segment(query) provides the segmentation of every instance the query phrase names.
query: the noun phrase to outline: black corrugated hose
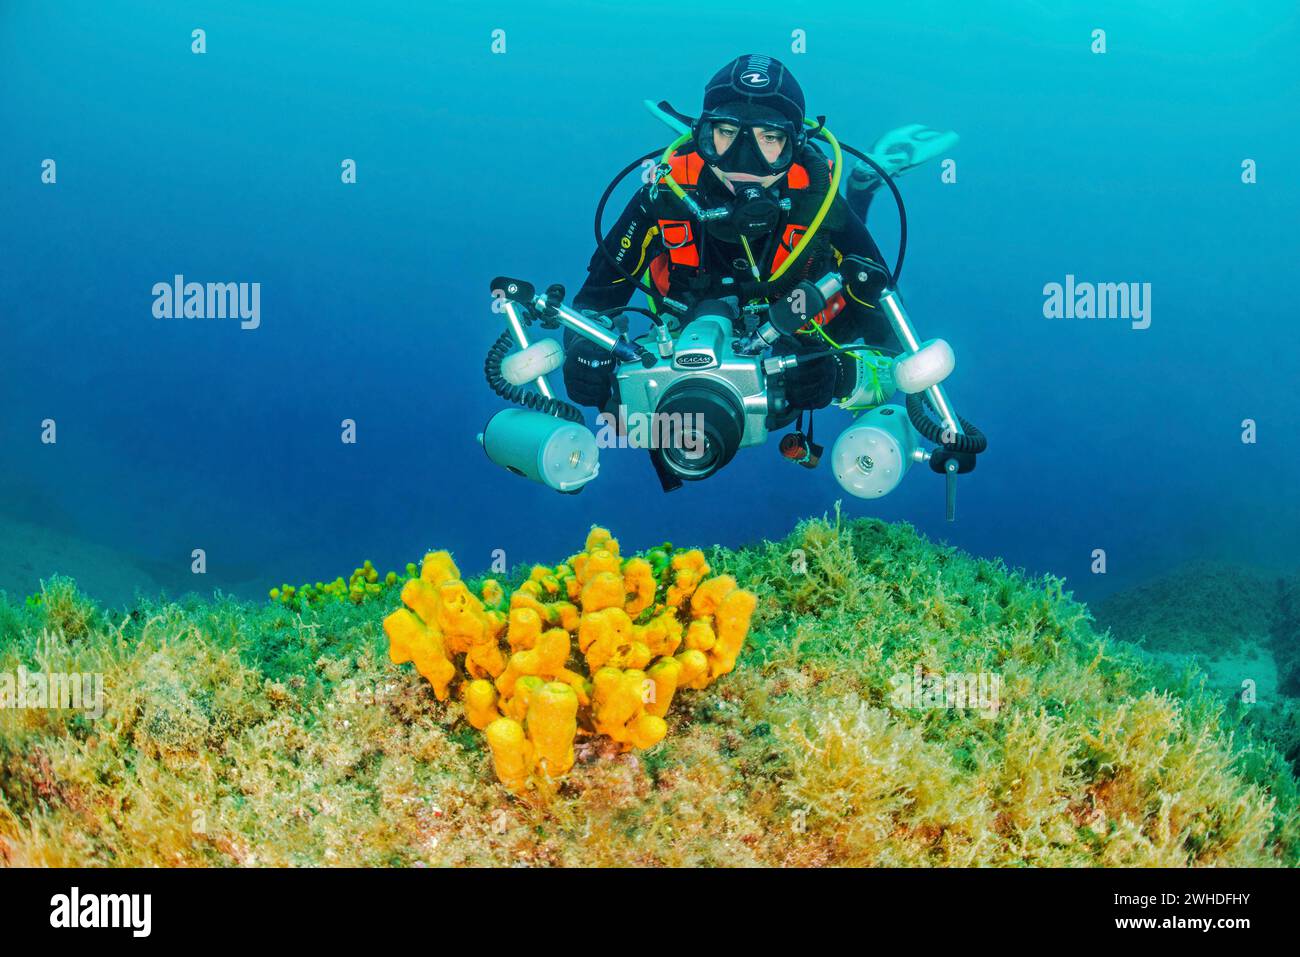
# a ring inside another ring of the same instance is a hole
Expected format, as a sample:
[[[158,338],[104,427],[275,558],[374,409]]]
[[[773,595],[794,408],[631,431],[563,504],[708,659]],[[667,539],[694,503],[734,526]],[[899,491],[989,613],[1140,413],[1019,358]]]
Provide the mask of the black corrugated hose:
[[[514,345],[512,333],[506,329],[490,348],[485,363],[485,373],[488,384],[496,394],[510,402],[569,421],[580,423],[585,422],[582,410],[563,400],[547,397],[523,387],[510,384],[503,376],[501,370],[501,363]]]
[[[948,443],[943,441],[943,425],[930,417],[927,410],[934,408],[926,392],[908,394],[906,401],[906,407],[909,419],[918,432],[928,440],[950,451],[968,453],[978,455],[987,449],[987,438],[977,427],[958,414],[957,418],[965,434],[956,436],[953,442]]]

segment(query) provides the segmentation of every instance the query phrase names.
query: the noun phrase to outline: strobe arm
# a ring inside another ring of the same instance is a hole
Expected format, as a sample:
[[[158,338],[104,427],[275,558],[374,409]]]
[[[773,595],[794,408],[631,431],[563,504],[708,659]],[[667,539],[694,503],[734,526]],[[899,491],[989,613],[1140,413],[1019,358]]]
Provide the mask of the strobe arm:
[[[988,447],[984,434],[957,413],[940,383],[934,383],[921,393],[908,395],[907,405],[908,417],[919,433],[941,447],[929,456],[931,469],[946,475],[946,517],[949,522],[955,519],[956,476],[975,469],[976,456]],[[922,346],[896,288],[884,289],[879,299],[879,304],[909,356],[921,352]],[[939,419],[937,423],[927,414],[926,406],[934,410]]]
[[[521,280],[499,277],[491,284],[494,294],[499,290],[507,300],[529,307],[542,321],[556,323],[597,344],[623,362],[643,361],[647,353],[645,349],[636,343],[630,343],[623,335],[615,333],[563,303],[564,287],[558,284],[551,286],[545,295],[537,295],[534,285]]]

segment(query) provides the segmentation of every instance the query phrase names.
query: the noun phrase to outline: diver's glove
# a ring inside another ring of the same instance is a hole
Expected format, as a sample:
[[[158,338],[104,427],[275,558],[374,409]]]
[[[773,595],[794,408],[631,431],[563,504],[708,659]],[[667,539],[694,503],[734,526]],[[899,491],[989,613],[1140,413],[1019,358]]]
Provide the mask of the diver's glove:
[[[818,409],[827,406],[833,398],[840,372],[840,368],[832,355],[826,355],[806,361],[802,361],[783,373],[786,397],[791,407],[797,409]],[[805,348],[794,353],[810,353],[822,350]]]
[[[602,408],[609,399],[612,391],[615,361],[613,355],[607,350],[588,339],[573,334],[566,336],[566,354],[563,370],[564,382],[569,399],[580,405]]]

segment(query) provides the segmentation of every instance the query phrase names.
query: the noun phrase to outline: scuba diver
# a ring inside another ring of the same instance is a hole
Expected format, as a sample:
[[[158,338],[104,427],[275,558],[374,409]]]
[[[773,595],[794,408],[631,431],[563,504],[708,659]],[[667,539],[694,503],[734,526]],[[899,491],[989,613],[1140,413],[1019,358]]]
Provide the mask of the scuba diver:
[[[816,469],[826,449],[814,441],[813,412],[834,402],[856,416],[829,449],[830,467],[839,486],[860,499],[888,495],[917,462],[946,477],[946,517],[954,519],[956,476],[972,471],[988,440],[972,423],[958,415],[942,384],[955,368],[955,354],[946,339],[921,340],[897,289],[906,251],[907,217],[894,177],[949,150],[958,136],[912,124],[881,137],[870,156],[837,139],[821,118],[806,119],[803,92],[785,65],[770,57],[750,53],[727,64],[705,86],[701,115],[688,118],[664,102],[646,105],[677,134],[669,145],[636,158],[614,177],[596,205],[588,277],[569,305],[562,283],[540,290],[525,279],[497,275],[488,287],[506,326],[488,351],[483,370],[491,391],[513,405],[493,415],[478,438],[490,460],[512,472],[572,495],[599,475],[599,449],[612,445],[646,450],[665,493],[712,476],[744,448],[760,445],[781,429],[778,451],[785,461]],[[864,224],[871,196],[886,185],[899,212],[899,249],[891,270]],[[644,183],[608,231],[602,214],[621,181],[640,166]],[[545,376],[562,366],[569,402],[553,394]],[[628,316],[635,311],[651,319],[651,331],[629,336]],[[563,344],[547,336],[530,343],[530,327],[563,331]],[[600,434],[587,428],[582,405],[599,409]],[[637,291],[645,293],[646,306],[628,304]]]
[[[705,87],[701,115],[693,120],[659,104],[691,132],[691,140],[671,157],[671,177],[703,207],[728,206],[731,215],[705,223],[692,218],[674,195],[651,181],[636,193],[591,258],[586,281],[572,303],[589,316],[611,314],[625,307],[640,284],[652,284],[659,294],[687,303],[723,296],[738,283],[763,282],[767,301],[778,300],[803,281],[817,278],[851,256],[871,273],[872,281],[844,291],[813,319],[822,332],[795,337],[805,354],[825,352],[825,341],[846,343],[858,340],[893,355],[903,348],[875,299],[891,280],[881,253],[865,225],[868,203],[882,179],[866,164],[843,176],[847,195],[837,195],[820,223],[816,219],[833,181],[830,160],[811,143],[803,91],[786,65],[770,57],[751,54],[736,58],[718,71]],[[563,377],[571,401],[600,409],[616,406],[614,356],[591,341],[565,330]],[[847,393],[852,364],[837,355],[821,355],[786,372],[786,397],[793,410],[810,412]],[[886,135],[875,145],[872,156],[893,176],[945,152],[958,137],[913,124]],[[787,261],[808,232],[814,232],[792,263]],[[625,311],[615,323],[626,332]]]

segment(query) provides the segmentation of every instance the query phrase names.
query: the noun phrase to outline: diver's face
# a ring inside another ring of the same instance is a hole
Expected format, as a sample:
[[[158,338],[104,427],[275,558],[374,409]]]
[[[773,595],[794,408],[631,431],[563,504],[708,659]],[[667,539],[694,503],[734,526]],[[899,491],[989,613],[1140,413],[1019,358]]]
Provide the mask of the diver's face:
[[[781,156],[786,144],[787,134],[779,129],[757,126],[752,128],[752,132],[761,154],[770,163],[775,163]],[[716,166],[712,166],[713,171],[727,186],[731,192],[735,192],[735,182],[756,182],[765,188],[771,186],[785,174],[781,173],[766,176],[737,172],[724,172]],[[713,144],[716,154],[720,157],[735,145],[741,131],[740,127],[732,124],[720,123],[713,128]]]
[[[783,130],[757,126],[752,128],[753,135],[762,155],[770,163],[775,163],[780,157],[785,146],[787,136]],[[720,123],[714,126],[713,134],[715,151],[721,157],[734,143],[740,132],[740,126]]]

